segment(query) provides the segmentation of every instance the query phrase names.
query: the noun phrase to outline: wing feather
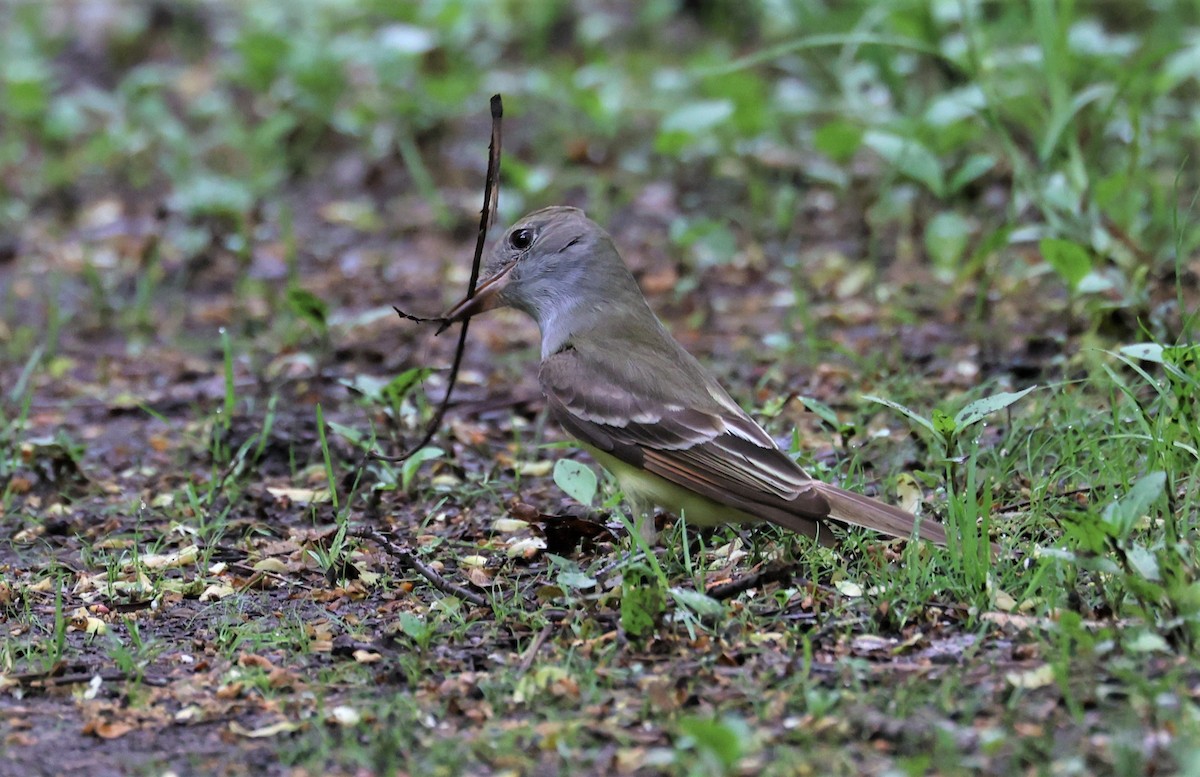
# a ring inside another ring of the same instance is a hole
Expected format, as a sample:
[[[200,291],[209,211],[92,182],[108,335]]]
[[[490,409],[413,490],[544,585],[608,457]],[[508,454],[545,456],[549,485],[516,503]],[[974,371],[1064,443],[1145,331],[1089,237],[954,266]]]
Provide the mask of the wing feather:
[[[555,420],[583,441],[636,467],[643,468],[719,502],[728,502],[727,494],[752,507],[738,506],[756,515],[761,511],[753,506],[784,508],[818,518],[828,515],[828,505],[813,487],[811,477],[776,446],[771,437],[730,400],[731,408],[714,400],[699,408],[671,403],[652,397],[632,397],[626,387],[619,387],[590,370],[586,381],[576,379],[579,356],[569,349],[544,360],[539,376]]]
[[[691,377],[667,387],[619,374],[620,363],[582,356],[571,346],[544,359],[538,376],[552,416],[570,433],[587,445],[711,500],[810,536],[819,537],[819,525],[829,520],[865,527],[893,536],[910,537],[916,517],[890,505],[816,481],[780,449],[768,434],[725,394],[682,349],[678,349]],[[940,526],[927,522],[918,527],[922,538],[945,544]],[[646,363],[631,357],[625,363]],[[629,387],[641,387],[636,395]]]

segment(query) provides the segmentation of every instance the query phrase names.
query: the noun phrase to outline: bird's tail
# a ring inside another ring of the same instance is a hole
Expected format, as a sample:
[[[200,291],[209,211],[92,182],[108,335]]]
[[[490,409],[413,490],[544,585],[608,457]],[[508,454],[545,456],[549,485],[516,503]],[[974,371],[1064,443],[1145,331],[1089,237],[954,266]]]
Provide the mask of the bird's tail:
[[[830,505],[830,518],[844,523],[868,529],[897,538],[911,538],[915,530],[919,538],[944,546],[946,542],[946,536],[941,525],[931,520],[920,520],[909,512],[866,496],[848,491],[829,484],[818,482],[817,489]]]

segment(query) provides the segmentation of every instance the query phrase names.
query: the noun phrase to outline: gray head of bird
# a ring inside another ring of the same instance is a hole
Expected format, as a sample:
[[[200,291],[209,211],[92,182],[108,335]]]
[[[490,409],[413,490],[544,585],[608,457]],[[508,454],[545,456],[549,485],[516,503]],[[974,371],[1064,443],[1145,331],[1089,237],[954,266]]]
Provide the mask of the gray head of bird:
[[[509,306],[527,313],[537,321],[544,339],[564,328],[576,329],[621,309],[620,303],[630,301],[639,309],[645,306],[639,288],[617,252],[609,235],[578,208],[555,206],[533,212],[518,220],[494,246],[484,267],[483,278],[474,295],[461,301],[445,314],[445,320],[456,321],[499,307]]]

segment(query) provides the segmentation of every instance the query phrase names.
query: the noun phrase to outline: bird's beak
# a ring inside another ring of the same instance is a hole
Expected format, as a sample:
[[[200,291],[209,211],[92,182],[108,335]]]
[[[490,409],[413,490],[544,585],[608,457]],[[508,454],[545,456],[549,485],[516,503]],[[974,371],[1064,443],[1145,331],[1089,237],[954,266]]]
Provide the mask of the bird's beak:
[[[461,321],[499,306],[499,294],[508,284],[510,280],[509,276],[516,264],[515,260],[478,286],[474,295],[463,299],[448,311],[443,317],[443,323],[439,333],[452,323]]]

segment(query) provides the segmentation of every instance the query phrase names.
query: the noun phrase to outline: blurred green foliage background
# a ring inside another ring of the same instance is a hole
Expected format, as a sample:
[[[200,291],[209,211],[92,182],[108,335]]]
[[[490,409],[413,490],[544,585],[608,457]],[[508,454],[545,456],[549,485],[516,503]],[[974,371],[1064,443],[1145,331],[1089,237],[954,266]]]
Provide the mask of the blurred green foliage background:
[[[1106,295],[1107,305],[1145,306],[1146,275],[1167,272],[1197,249],[1200,230],[1191,218],[1198,179],[1200,36],[1195,3],[979,2],[975,0],[872,2],[649,0],[645,2],[296,0],[285,2],[125,2],[39,3],[8,0],[0,10],[0,226],[10,241],[31,215],[107,192],[155,199],[188,218],[242,218],[251,211],[374,182],[394,192],[417,192],[420,199],[358,215],[364,225],[456,224],[481,178],[487,96],[503,92],[508,112],[503,211],[510,219],[532,205],[568,200],[585,206],[602,221],[663,180],[682,215],[670,233],[693,257],[727,262],[744,240],[740,229],[785,242],[803,215],[803,192],[817,187],[864,216],[874,231],[898,228],[946,281],[1011,271],[1024,261],[1011,249],[1047,238],[1071,244],[1049,248],[1036,267],[1057,272],[1072,293]],[[868,239],[863,252],[890,256],[904,246]],[[351,158],[365,173],[339,176]]]

